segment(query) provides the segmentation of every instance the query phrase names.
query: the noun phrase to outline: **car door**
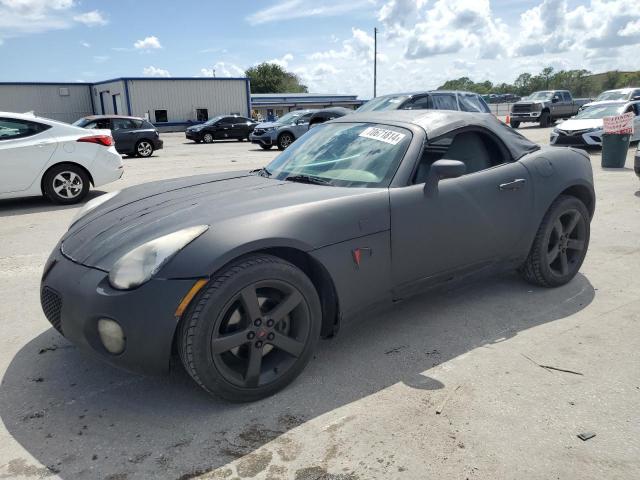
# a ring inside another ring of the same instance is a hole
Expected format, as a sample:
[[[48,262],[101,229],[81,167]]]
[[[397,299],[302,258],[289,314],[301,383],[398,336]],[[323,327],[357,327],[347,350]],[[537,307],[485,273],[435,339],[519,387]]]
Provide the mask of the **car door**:
[[[528,222],[526,212],[531,211],[533,199],[532,187],[527,169],[521,163],[512,161],[504,147],[496,137],[480,131],[460,131],[449,136],[436,139],[427,146],[417,168],[413,185],[390,189],[392,264],[392,279],[396,296],[403,296],[403,292],[438,282],[491,265],[500,260],[507,261],[518,256]],[[440,159],[459,160],[466,164],[468,173],[460,177],[440,181],[436,193],[425,192],[425,181],[431,164]]]
[[[213,133],[215,139],[221,139],[234,138],[234,134],[233,132],[235,119],[232,117],[225,117],[218,121],[215,125],[215,130]]]
[[[301,116],[297,118],[294,124],[290,128],[294,135],[296,139],[308,131],[309,121],[313,113],[314,112],[310,112]]]
[[[237,138],[247,138],[252,131],[254,126],[254,122],[248,118],[242,117],[237,117],[234,129],[238,130],[237,131]]]
[[[135,125],[132,120],[123,118],[113,118],[111,121],[111,125],[112,135],[115,142],[116,150],[121,153],[129,152],[133,152],[139,135]]]
[[[0,122],[0,179],[0,193],[18,192],[28,189],[38,177],[47,164],[57,147],[57,140],[51,133],[50,126],[34,121],[1,117]]]

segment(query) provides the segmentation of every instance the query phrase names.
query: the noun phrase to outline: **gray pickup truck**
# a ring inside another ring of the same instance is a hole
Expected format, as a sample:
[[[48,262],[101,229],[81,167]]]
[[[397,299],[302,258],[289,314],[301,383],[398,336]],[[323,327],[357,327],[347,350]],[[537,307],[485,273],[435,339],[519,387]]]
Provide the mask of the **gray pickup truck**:
[[[516,128],[522,123],[526,122],[531,123],[538,123],[540,127],[549,127],[553,121],[560,119],[567,119],[575,115],[581,106],[589,102],[591,99],[574,99],[569,91],[565,90],[550,90],[535,92],[512,105],[510,115],[510,126]]]

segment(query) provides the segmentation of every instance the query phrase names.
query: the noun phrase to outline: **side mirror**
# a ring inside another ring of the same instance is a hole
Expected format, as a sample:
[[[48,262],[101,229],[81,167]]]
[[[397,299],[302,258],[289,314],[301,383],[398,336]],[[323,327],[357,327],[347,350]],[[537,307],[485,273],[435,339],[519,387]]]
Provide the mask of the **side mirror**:
[[[552,103],[557,103],[560,99],[559,97],[555,96],[553,97],[552,98]]]
[[[438,160],[431,165],[425,184],[424,190],[428,194],[432,194],[437,193],[439,181],[449,178],[456,178],[466,174],[466,166],[463,162],[456,160]]]
[[[640,100],[640,95],[638,95],[631,98],[632,101],[636,101]]]

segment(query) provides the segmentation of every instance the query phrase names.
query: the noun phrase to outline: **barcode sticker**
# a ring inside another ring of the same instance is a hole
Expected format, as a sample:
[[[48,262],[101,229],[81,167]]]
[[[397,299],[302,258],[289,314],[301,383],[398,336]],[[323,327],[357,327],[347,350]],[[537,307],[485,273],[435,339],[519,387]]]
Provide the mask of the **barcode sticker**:
[[[359,136],[384,142],[389,144],[394,145],[398,144],[405,136],[405,134],[390,130],[374,127],[369,127],[362,131]]]

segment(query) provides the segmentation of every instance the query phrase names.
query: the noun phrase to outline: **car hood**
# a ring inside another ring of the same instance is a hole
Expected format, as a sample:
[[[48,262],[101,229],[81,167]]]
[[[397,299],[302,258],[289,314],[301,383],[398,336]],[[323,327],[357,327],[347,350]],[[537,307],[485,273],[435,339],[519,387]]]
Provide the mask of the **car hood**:
[[[264,129],[268,128],[275,127],[275,128],[283,126],[284,124],[277,122],[261,122],[256,125],[255,128],[260,128]]]
[[[310,209],[312,204],[325,206],[324,201],[351,196],[365,195],[370,189],[333,187],[298,183],[267,178],[244,171],[188,177],[140,185],[126,189],[76,222],[63,237],[61,248],[64,255],[80,264],[108,271],[119,258],[132,249],[155,238],[192,226],[205,224],[210,226],[208,234],[219,235],[223,229],[232,224],[249,230],[259,222],[271,221],[282,214],[289,214],[289,223],[301,218]],[[350,234],[337,229],[327,233],[321,241],[327,244],[340,240]],[[327,216],[325,208],[316,211],[324,211]]]
[[[583,108],[594,106],[606,104],[615,104],[620,103],[618,104],[623,105],[627,102],[623,100],[605,100],[601,101],[595,101],[583,104]]]
[[[567,131],[573,131],[589,129],[596,128],[602,128],[603,124],[603,119],[570,119],[563,122],[558,125],[556,129]]]

